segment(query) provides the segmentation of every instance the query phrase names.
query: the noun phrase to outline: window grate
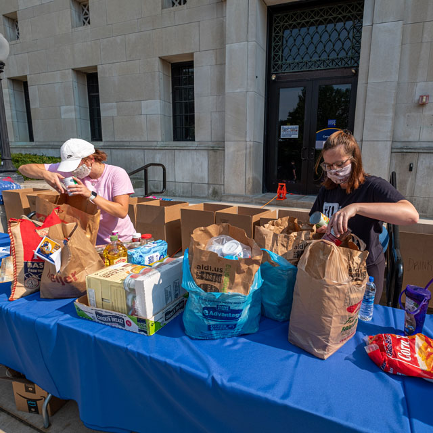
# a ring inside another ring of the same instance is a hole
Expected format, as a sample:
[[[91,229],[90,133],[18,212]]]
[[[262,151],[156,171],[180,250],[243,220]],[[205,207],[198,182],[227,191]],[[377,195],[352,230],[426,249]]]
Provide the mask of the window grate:
[[[81,21],[83,26],[90,25],[90,14],[89,3],[87,2],[88,3],[83,2],[82,4],[81,2]]]
[[[272,73],[280,73],[297,71],[312,70],[359,66],[362,30],[363,8],[363,0],[328,6],[321,6],[306,10],[299,10],[275,14],[273,18],[272,27]]]
[[[20,38],[20,32],[19,27],[18,20],[14,20],[15,31],[16,39],[17,40],[21,39]]]
[[[98,76],[97,72],[95,73],[88,73],[87,76],[88,103],[89,105],[89,117],[90,121],[91,139],[93,141],[102,141],[101,113],[100,106]]]
[[[28,86],[28,82],[24,80],[23,85],[24,95],[27,121],[29,140],[29,142],[34,142],[33,128],[32,123],[31,111],[29,93]]]
[[[172,64],[172,94],[173,116],[173,141],[195,141],[195,117],[194,94],[194,69],[193,62],[187,63],[180,63]]]
[[[173,7],[185,5],[187,2],[187,0],[171,0],[171,6]]]

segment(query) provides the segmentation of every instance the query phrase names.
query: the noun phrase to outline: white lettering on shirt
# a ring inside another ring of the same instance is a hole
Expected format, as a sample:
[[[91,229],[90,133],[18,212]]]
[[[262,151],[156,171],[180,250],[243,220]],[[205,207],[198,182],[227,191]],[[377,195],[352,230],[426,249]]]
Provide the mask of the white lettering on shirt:
[[[341,209],[341,205],[340,207],[339,203],[331,203],[325,202],[323,206],[323,214],[330,218],[340,209]]]

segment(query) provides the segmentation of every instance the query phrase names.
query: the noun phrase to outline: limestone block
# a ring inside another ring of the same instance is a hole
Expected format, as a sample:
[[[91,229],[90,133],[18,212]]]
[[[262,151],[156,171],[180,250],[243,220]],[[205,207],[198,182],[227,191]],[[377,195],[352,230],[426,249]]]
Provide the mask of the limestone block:
[[[211,50],[221,48],[225,46],[225,18],[218,18],[213,20],[207,19],[200,22],[200,51]]]
[[[92,40],[96,40],[105,38],[113,36],[112,35],[112,26],[102,25],[98,27],[93,28],[93,23],[90,29],[90,34],[89,39]]]
[[[115,140],[133,141],[147,141],[146,120],[146,116],[138,115],[136,116],[117,116],[113,118],[114,126]]]
[[[208,183],[208,154],[206,150],[175,150],[175,180],[181,182],[204,183]]]
[[[165,8],[167,9],[162,9],[161,20],[161,22],[160,27],[165,28],[165,27],[174,26],[175,24],[175,12],[174,8]]]
[[[394,131],[393,139],[397,141],[418,141],[420,138],[420,133],[422,117],[422,107],[412,103],[410,104],[396,104],[395,108]]]
[[[429,70],[430,65],[429,63],[430,43],[417,43],[413,44],[409,44],[401,46],[401,53],[399,77],[399,82],[408,82],[431,81],[431,77],[433,75]]]
[[[62,106],[60,107],[61,111],[61,118],[75,118],[76,116],[76,107],[74,106]]]
[[[370,60],[368,82],[397,81],[399,77],[399,66],[403,24],[400,22],[385,23],[374,25],[372,34]]]
[[[406,197],[415,195],[415,186],[419,153],[391,153],[391,161],[390,172],[395,171],[396,173],[398,190]],[[413,171],[409,171],[409,166],[412,162],[413,166]]]
[[[107,22],[109,24],[132,20],[142,16],[142,0],[128,0],[127,5],[123,2],[119,2],[118,0],[106,0]]]
[[[208,195],[210,199],[217,201],[221,201],[224,191],[223,185],[209,185],[209,191]]]
[[[210,150],[208,153],[209,162],[208,165],[208,182],[211,184],[217,184],[222,185],[224,182],[224,162],[225,164],[224,155],[224,151],[220,150]]]
[[[201,67],[194,67],[194,91],[195,97],[206,96],[210,96],[210,87],[211,83],[210,76],[210,66],[205,66]]]
[[[402,21],[404,18],[405,0],[375,0],[374,13],[373,22],[378,23],[398,21]]]
[[[115,37],[109,38],[101,40],[101,59],[102,63],[122,62],[126,60],[126,51],[125,36],[117,36]]]
[[[151,141],[155,141],[157,142],[162,141],[162,133],[161,116],[159,115],[148,115],[146,116],[147,120],[147,128],[148,140]]]
[[[248,35],[254,35],[254,39],[253,40],[257,42],[259,46],[266,50],[267,44],[267,8],[265,4],[262,0],[252,0],[255,8],[255,35],[253,32],[251,28],[252,23],[249,24],[250,27],[248,31]],[[249,36],[248,40],[250,41],[253,39]],[[250,10],[254,9],[250,7]]]
[[[128,116],[141,115],[142,113],[142,105],[141,101],[132,101],[130,102],[119,102],[116,104],[117,108],[117,115],[122,116]]]
[[[30,74],[29,73],[29,69],[28,54],[24,53],[25,54],[19,54],[10,56],[7,60],[7,65],[5,69],[7,68],[7,77],[16,77]]]
[[[195,115],[195,141],[211,141],[211,112],[201,112],[196,110]]]
[[[217,64],[217,50],[209,49],[211,50],[205,51],[195,52],[194,55],[194,66],[196,67],[207,66],[212,66],[216,64]]]
[[[191,197],[193,196],[192,191],[192,184],[189,182],[175,182],[174,184],[175,192],[175,196],[180,197]]]
[[[28,41],[32,41],[32,39],[31,24],[30,19],[23,19],[19,21],[20,39],[20,43]]]
[[[92,28],[100,27],[111,28],[110,26],[106,26],[107,22],[107,18],[106,1],[104,0],[92,0],[90,7],[90,11],[91,25]]]
[[[433,178],[432,174],[433,160],[433,154],[429,153],[424,153],[418,158],[418,162],[416,171],[415,190],[416,195],[420,197],[433,197]]]
[[[219,141],[223,142],[224,141],[225,133],[225,126],[224,122],[225,120],[225,116],[224,112],[212,112],[211,115],[211,140],[214,141]]]
[[[215,65],[210,67],[210,95],[216,95],[220,96],[225,94],[225,74],[226,70],[225,65]]]
[[[427,22],[414,24],[412,25],[417,25],[422,28],[422,41],[425,42],[432,42],[433,40],[433,21],[429,21]],[[414,41],[417,42],[419,41]]]
[[[113,24],[112,26],[112,30],[113,36],[124,35],[128,34],[135,33],[138,31],[138,21],[139,20],[135,19],[134,20],[118,23]]]
[[[422,79],[423,75],[419,74],[420,79],[416,81],[433,81],[433,71],[429,69],[433,67],[433,58],[429,58],[428,66],[427,71],[427,78],[426,80]],[[423,48],[425,47],[426,49],[422,50],[421,56],[425,56],[426,55],[427,48],[429,44],[430,44],[430,56],[432,56],[433,52],[433,44],[431,43],[423,43]],[[423,67],[425,63],[425,59],[420,60],[420,64],[422,61],[422,65]]]
[[[156,57],[155,46],[154,33],[151,31],[147,31],[145,32],[128,35],[126,37],[126,57],[128,60],[137,59],[143,59],[152,58]]]
[[[144,114],[150,115],[152,114],[157,115],[161,114],[161,103],[163,103],[159,100],[149,100],[145,101],[141,101],[141,113]]]
[[[140,101],[145,99],[145,83],[143,75],[123,75],[125,76],[113,77],[112,80],[112,99],[106,101],[102,101],[102,97],[103,93],[101,84],[100,86],[101,102],[122,101]],[[102,85],[102,79],[101,82]]]
[[[387,180],[389,179],[389,171],[391,152],[391,141],[370,141],[364,140],[362,148],[362,157],[364,169],[368,174],[379,176]]]
[[[263,160],[263,144],[255,142],[246,142],[246,164],[245,168],[246,186],[245,185],[247,195],[253,195],[262,193]]]
[[[413,0],[406,2],[405,8],[404,21],[406,23],[420,22],[429,21],[433,21],[433,3],[429,0]]]
[[[101,49],[99,41],[92,41],[88,42],[78,43],[71,46],[72,63],[74,67],[82,67],[93,66],[101,63]],[[103,41],[100,42],[103,43]]]
[[[424,40],[424,33],[427,39],[427,33],[423,27],[429,23],[413,23],[411,24],[403,24],[403,32],[402,43],[404,44],[426,42],[429,40]]]
[[[195,112],[198,113],[209,113],[217,110],[216,105],[217,101],[217,97],[215,96],[197,96],[195,99]]]
[[[69,69],[75,66],[73,63],[72,51],[74,46],[68,45],[69,46],[56,47],[52,49],[48,49],[46,53],[47,57],[47,63],[48,71],[56,71],[64,69]]]
[[[375,0],[364,0],[364,5],[363,26],[369,26],[373,24],[373,20],[374,10]]]
[[[238,92],[247,90],[247,80],[248,58],[248,43],[244,42],[240,43],[235,43],[226,46],[226,78],[225,82],[226,88],[226,92]]]
[[[41,0],[7,0],[3,2],[2,3],[1,10],[0,8],[1,13],[7,13],[11,12],[16,11],[19,9],[26,9],[31,7],[37,5],[41,4]],[[9,9],[11,10],[6,9],[7,6],[12,6],[13,4],[13,9]]]
[[[102,117],[101,120],[102,134],[103,138],[105,141],[110,140],[114,141],[115,140],[114,131],[114,126],[113,117]]]
[[[246,142],[232,142],[226,141],[225,146],[225,161],[224,165],[225,169],[224,182],[224,190],[225,194],[239,194],[244,195],[246,192]]]
[[[90,26],[83,26],[81,27],[77,27],[72,29],[71,38],[71,43],[75,44],[76,43],[89,42],[91,39],[90,34],[91,36],[91,30]]]
[[[236,93],[226,93],[225,98],[225,140],[230,142],[237,141],[245,141],[246,137],[247,119],[247,96],[245,92],[238,92]]]
[[[39,107],[39,100],[38,87],[36,86],[30,86],[29,84],[29,94],[30,106],[32,109],[35,108]]]
[[[173,134],[172,117],[170,116],[165,116],[165,115],[161,117],[162,126],[163,140],[168,142],[173,141]]]
[[[160,53],[160,57],[189,53],[193,53],[200,50],[199,43],[200,28],[198,21],[193,23],[164,28],[164,30],[160,35],[162,45]]]
[[[113,76],[130,75],[140,74],[140,61],[136,60],[134,61],[124,61],[113,65],[112,74]]]
[[[120,166],[128,172],[132,171],[141,167],[145,164],[145,151],[141,149],[127,149],[127,151],[120,149],[112,149],[112,157],[115,165]],[[141,176],[143,175],[141,172]]]
[[[419,83],[412,83],[406,82],[400,83],[399,81],[397,91],[397,98],[396,102],[399,104],[405,104],[412,103],[412,104],[416,103],[416,94],[420,95],[425,93],[418,93],[418,89],[417,87]]]
[[[358,83],[357,89],[356,106],[355,110],[354,129],[353,133],[358,143],[362,146],[363,135],[366,103],[367,93],[367,83]]]
[[[370,60],[371,48],[372,30],[372,26],[363,26],[362,32],[360,57],[358,73],[358,84],[364,83],[368,83],[368,79]]]
[[[175,12],[175,25],[180,25],[189,23],[194,22],[203,22],[203,21],[216,18],[216,12],[217,8],[215,4],[205,5],[191,8],[189,4],[187,8],[174,8]]]
[[[191,194],[194,197],[207,197],[208,195],[208,184],[202,184],[192,183]]]
[[[166,169],[167,182],[171,182],[175,181],[175,151],[166,149],[145,149],[145,164],[152,163],[160,163],[164,165]],[[158,180],[162,181],[162,169],[159,167],[150,167],[149,170],[149,179],[154,180]]]
[[[266,53],[264,49],[260,47],[257,43],[253,42],[248,42],[248,66],[247,70],[248,78],[247,87],[249,91],[253,91],[263,96],[264,96],[265,92],[265,88],[266,82],[265,78],[266,62]]]
[[[380,83],[369,83],[367,89],[367,99],[365,113],[365,118],[363,140],[380,140],[385,141],[392,140],[394,107],[396,96],[396,83],[390,82],[384,82]]]
[[[420,141],[424,141],[429,142],[431,143],[433,135],[433,113],[429,112],[422,115],[421,126],[420,137]]]
[[[226,44],[231,44],[236,43],[243,42],[247,41],[248,31],[248,18],[249,0],[237,0],[227,2],[226,7]]]

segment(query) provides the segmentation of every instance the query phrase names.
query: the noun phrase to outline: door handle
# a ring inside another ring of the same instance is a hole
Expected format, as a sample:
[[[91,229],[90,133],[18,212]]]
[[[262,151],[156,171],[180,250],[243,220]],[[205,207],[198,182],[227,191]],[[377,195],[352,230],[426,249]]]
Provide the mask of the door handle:
[[[301,160],[307,160],[306,153],[308,150],[307,148],[303,147],[301,150]]]

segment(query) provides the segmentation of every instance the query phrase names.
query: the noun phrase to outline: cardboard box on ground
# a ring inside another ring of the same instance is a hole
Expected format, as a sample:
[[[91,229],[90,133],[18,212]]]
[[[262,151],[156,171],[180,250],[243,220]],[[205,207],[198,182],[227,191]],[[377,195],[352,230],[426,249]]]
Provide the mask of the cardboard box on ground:
[[[417,224],[409,226],[400,226],[400,249],[403,261],[404,271],[402,289],[403,291],[407,285],[416,285],[424,288],[433,277],[433,221],[425,220],[421,220]],[[429,313],[433,313],[433,299],[431,299],[429,305]]]
[[[189,206],[189,202],[153,200],[152,201],[136,203],[136,222],[135,229],[141,233],[150,233],[155,240],[161,239],[166,241],[168,245],[168,255],[172,255],[181,249],[182,245],[181,236],[181,226],[180,213],[181,209]]]
[[[6,190],[2,192],[3,196],[5,209],[8,220],[11,218],[19,218],[23,215],[27,215],[33,210],[36,208],[31,209],[30,202],[35,203],[35,198],[37,194],[42,193],[44,194],[59,195],[56,191],[48,189],[34,188],[26,188],[24,189],[10,190]]]
[[[181,209],[181,221],[182,243],[182,250],[185,251],[189,246],[191,234],[197,227],[206,227],[215,224],[215,213],[232,207],[231,205],[216,203],[201,203],[199,204],[193,205]]]

